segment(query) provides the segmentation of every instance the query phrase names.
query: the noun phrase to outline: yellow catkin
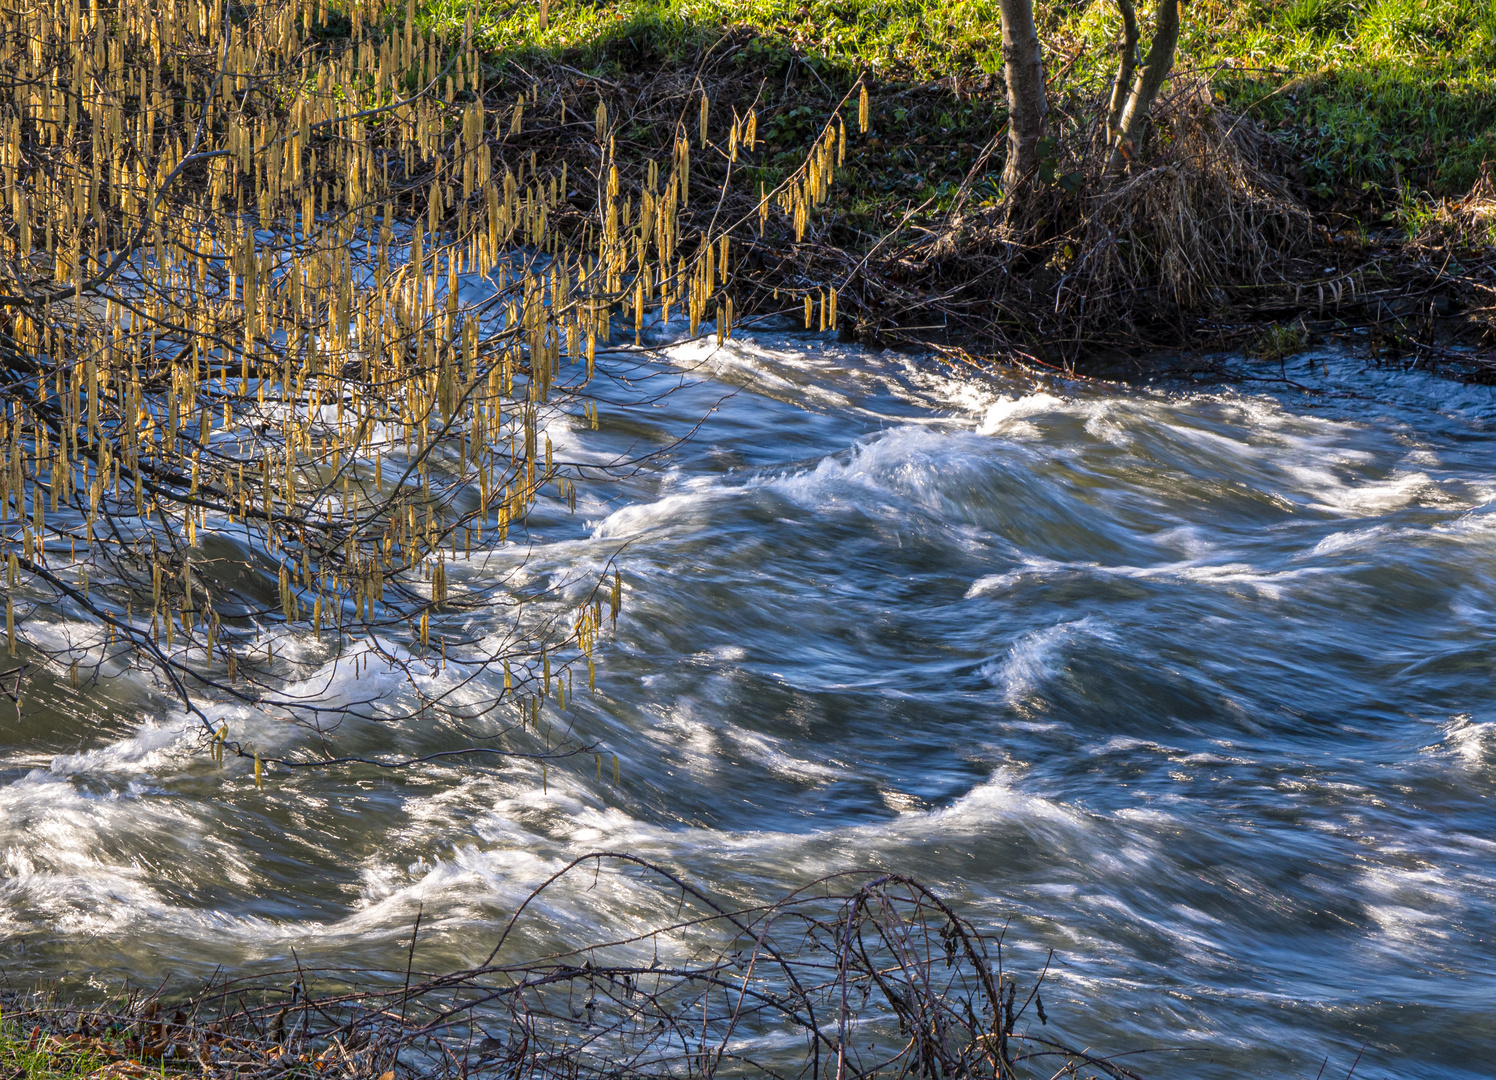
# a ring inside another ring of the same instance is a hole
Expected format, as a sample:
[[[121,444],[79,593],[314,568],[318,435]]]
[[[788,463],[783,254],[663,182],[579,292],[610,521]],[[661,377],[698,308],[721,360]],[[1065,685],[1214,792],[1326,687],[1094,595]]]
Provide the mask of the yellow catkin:
[[[277,566],[280,614],[319,639],[396,632],[432,651],[431,612],[481,601],[449,586],[452,559],[478,556],[525,520],[542,484],[575,511],[579,486],[559,474],[542,411],[559,405],[599,429],[597,404],[573,397],[620,315],[642,343],[646,313],[688,313],[693,334],[714,318],[719,342],[734,334],[732,237],[716,228],[692,235],[691,144],[713,151],[710,97],[698,92],[698,141],[684,128],[649,162],[620,158],[607,104],[595,101],[600,213],[579,230],[564,160],[554,169],[514,139],[578,110],[576,98],[547,104],[537,85],[501,105],[484,93],[471,13],[444,38],[418,30],[416,0],[386,10],[363,0],[339,6],[305,0],[236,11],[194,0],[143,7],[42,0],[39,7],[0,13],[0,60],[17,72],[15,99],[0,128],[0,268],[31,258],[59,285],[78,284],[139,236],[123,270],[142,286],[140,304],[17,311],[10,334],[36,357],[69,356],[0,410],[0,514],[18,535],[4,566],[8,589],[19,594],[26,558],[74,561],[79,593],[89,599],[90,557],[151,568],[146,622],[129,632],[222,664],[234,682],[240,658],[266,647],[213,615],[216,584],[182,565],[230,521]],[[846,124],[834,118],[788,185],[773,195],[760,184],[759,231],[767,231],[774,197],[802,240],[846,156]],[[592,688],[604,593],[615,626],[623,594],[617,571],[579,615],[574,640]],[[721,152],[734,163],[757,149],[758,116],[722,115]],[[463,274],[486,274],[511,322],[473,318]],[[543,696],[567,706],[573,668],[528,700],[536,730]],[[188,178],[165,191],[170,170],[193,148],[208,154]],[[310,49],[335,12],[342,46]],[[17,651],[18,602],[7,598],[7,649]],[[836,293],[821,295],[821,329],[835,328]],[[210,751],[221,763],[228,732],[210,733]],[[553,642],[536,668],[565,662]],[[38,164],[18,183],[22,147]],[[868,130],[867,88],[859,86],[859,119]],[[255,753],[256,787],[269,765]],[[64,660],[72,686],[82,667]]]

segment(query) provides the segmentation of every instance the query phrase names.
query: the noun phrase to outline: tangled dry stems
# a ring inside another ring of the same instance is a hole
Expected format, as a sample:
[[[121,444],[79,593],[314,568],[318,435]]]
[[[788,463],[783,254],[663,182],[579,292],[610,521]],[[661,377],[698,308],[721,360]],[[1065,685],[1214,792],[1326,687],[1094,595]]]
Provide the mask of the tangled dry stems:
[[[1496,180],[1489,162],[1483,166],[1476,182],[1462,199],[1444,201],[1424,223],[1419,235],[1421,241],[1432,246],[1453,246],[1468,250],[1486,248],[1496,244]]]
[[[1293,201],[1280,175],[1272,171],[1272,145],[1239,117],[1215,108],[1206,82],[1196,79],[1177,86],[1157,111],[1155,129],[1157,156],[1108,186],[1098,169],[1094,150],[1084,164],[1095,181],[1077,218],[1081,244],[1076,270],[1060,286],[1065,298],[1056,306],[1079,312],[1088,300],[1101,306],[1092,318],[1108,318],[1149,306],[1146,290],[1152,284],[1160,302],[1190,310],[1225,302],[1225,289],[1276,283],[1284,257],[1302,253],[1313,238],[1311,216]]]
[[[1227,308],[1246,292],[1282,287],[1317,241],[1313,219],[1289,192],[1275,143],[1249,122],[1216,106],[1204,79],[1181,79],[1156,105],[1150,138],[1124,174],[1110,172],[1099,101],[1078,113],[1078,122],[1057,143],[1048,169],[1058,181],[1037,177],[998,206],[952,216],[945,227],[901,252],[907,274],[922,274],[931,285],[965,283],[948,300],[972,327],[987,308],[995,317],[988,332],[1000,346],[1035,349],[1068,366],[1089,350],[1162,342],[1180,335],[1180,315]]]
[[[245,1078],[335,1076],[355,1080],[403,1077],[581,1078],[759,1076],[778,1078],[1009,1078],[1058,1075],[1136,1078],[1129,1068],[1051,1036],[1043,1000],[1048,968],[1019,978],[1004,962],[1004,934],[987,935],[923,884],[899,874],[838,873],[768,903],[732,906],[665,869],[628,855],[598,852],[575,860],[535,890],[502,928],[487,962],[469,970],[434,976],[297,968],[215,982],[175,1005],[162,993],[134,994],[112,1007],[80,1008],[41,994],[8,1003],[7,1020],[46,1033],[59,1053],[93,1051],[172,1073]],[[626,883],[642,906],[676,910],[657,924],[608,940],[567,941],[541,911],[553,894],[593,887],[599,876]]]

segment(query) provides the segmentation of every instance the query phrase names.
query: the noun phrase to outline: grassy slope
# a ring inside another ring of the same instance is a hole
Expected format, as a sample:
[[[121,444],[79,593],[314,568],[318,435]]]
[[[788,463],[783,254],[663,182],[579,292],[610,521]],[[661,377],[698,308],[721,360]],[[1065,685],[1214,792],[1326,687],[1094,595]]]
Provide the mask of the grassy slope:
[[[1371,225],[1390,220],[1415,225],[1431,197],[1455,196],[1469,189],[1485,159],[1496,161],[1496,5],[1487,0],[1201,0],[1187,5],[1178,67],[1212,71],[1215,86],[1229,105],[1275,128],[1302,158],[1304,192],[1323,209],[1337,209]],[[924,83],[954,75],[977,87],[974,98],[952,98],[944,108],[889,109],[879,118],[888,142],[911,148],[900,160],[870,162],[863,178],[864,196],[875,201],[897,191],[924,199],[963,171],[1001,121],[1000,82],[983,78],[1001,70],[996,0],[636,0],[599,4],[552,0],[543,30],[538,1],[487,6],[476,22],[491,55],[513,60],[544,51],[597,75],[655,63],[687,63],[727,27],[750,27],[759,37],[741,56],[745,77],[772,80],[770,100],[783,112],[798,85],[811,105],[846,86],[855,72],[870,68],[885,87]],[[1082,104],[1104,90],[1110,74],[1118,17],[1113,3],[1039,0],[1051,71],[1066,70],[1056,102]],[[430,0],[423,17],[456,27],[468,16],[465,0]],[[937,155],[912,149],[921,136],[952,148]]]
[[[1441,195],[1458,195],[1469,189],[1486,159],[1496,163],[1496,7],[1487,0],[1255,0],[1232,28],[1199,26],[1189,47],[1198,57],[1228,56],[1244,65],[1277,70],[1241,73],[1223,81],[1240,101],[1260,100],[1253,112],[1295,145],[1305,161],[1305,180],[1322,199],[1334,196],[1416,214],[1417,188]]]

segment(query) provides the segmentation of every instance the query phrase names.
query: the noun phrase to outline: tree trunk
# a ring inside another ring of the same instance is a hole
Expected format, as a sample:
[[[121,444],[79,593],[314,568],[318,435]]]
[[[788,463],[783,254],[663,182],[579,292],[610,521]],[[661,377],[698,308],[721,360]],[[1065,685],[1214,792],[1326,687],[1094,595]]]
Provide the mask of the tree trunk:
[[[1119,66],[1112,88],[1107,121],[1107,137],[1109,145],[1114,145],[1120,130],[1120,122],[1129,87],[1133,80],[1137,59],[1137,49],[1139,37],[1133,0],[1116,0],[1123,19],[1123,40],[1118,44],[1119,56]]]
[[[1038,144],[1043,135],[1047,108],[1041,48],[1034,20],[1032,0],[999,0],[1002,28],[1002,43],[1009,114],[1008,152],[1002,183],[1005,191],[1012,193],[1028,178],[1032,177],[1038,166]]]
[[[1128,159],[1135,155],[1137,141],[1152,104],[1172,66],[1180,29],[1178,0],[1160,0],[1156,11],[1154,32],[1148,55],[1122,111],[1109,164],[1109,171],[1120,172]]]

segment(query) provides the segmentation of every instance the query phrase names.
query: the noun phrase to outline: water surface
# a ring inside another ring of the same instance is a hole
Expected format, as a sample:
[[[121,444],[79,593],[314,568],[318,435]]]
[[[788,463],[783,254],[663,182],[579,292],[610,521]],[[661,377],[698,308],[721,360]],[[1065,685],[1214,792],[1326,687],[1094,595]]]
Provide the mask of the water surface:
[[[207,762],[179,709],[127,678],[0,726],[0,957],[8,979],[187,981],[226,967],[284,961],[400,966],[418,905],[426,967],[477,963],[527,890],[574,856],[596,849],[627,850],[676,868],[725,896],[763,900],[834,869],[881,866],[919,876],[989,929],[1009,921],[1019,967],[1057,949],[1048,1012],[1078,1041],[1112,1050],[1180,1046],[1136,1065],[1152,1076],[1314,1075],[1342,1075],[1366,1043],[1357,1076],[1485,1077],[1496,1049],[1492,941],[1496,934],[1496,517],[1496,394],[1330,356],[1296,362],[1298,389],[1064,384],[958,376],[915,358],[862,352],[818,336],[781,335],[602,359],[602,427],[553,422],[557,459],[587,465],[646,455],[641,471],[581,487],[576,515],[543,509],[530,538],[453,573],[579,591],[615,557],[626,578],[624,613],[598,655],[597,690],[556,721],[618,753],[621,783],[597,782],[593,762],[550,769],[544,791],[533,765],[438,763],[395,775],[355,771],[276,775],[261,793],[244,767]],[[606,881],[543,911],[560,935],[651,918]],[[466,741],[454,731],[372,725],[340,736],[362,751],[426,752]],[[221,708],[235,730],[281,752],[302,746],[303,732],[270,717]],[[35,632],[67,635],[62,613]]]

